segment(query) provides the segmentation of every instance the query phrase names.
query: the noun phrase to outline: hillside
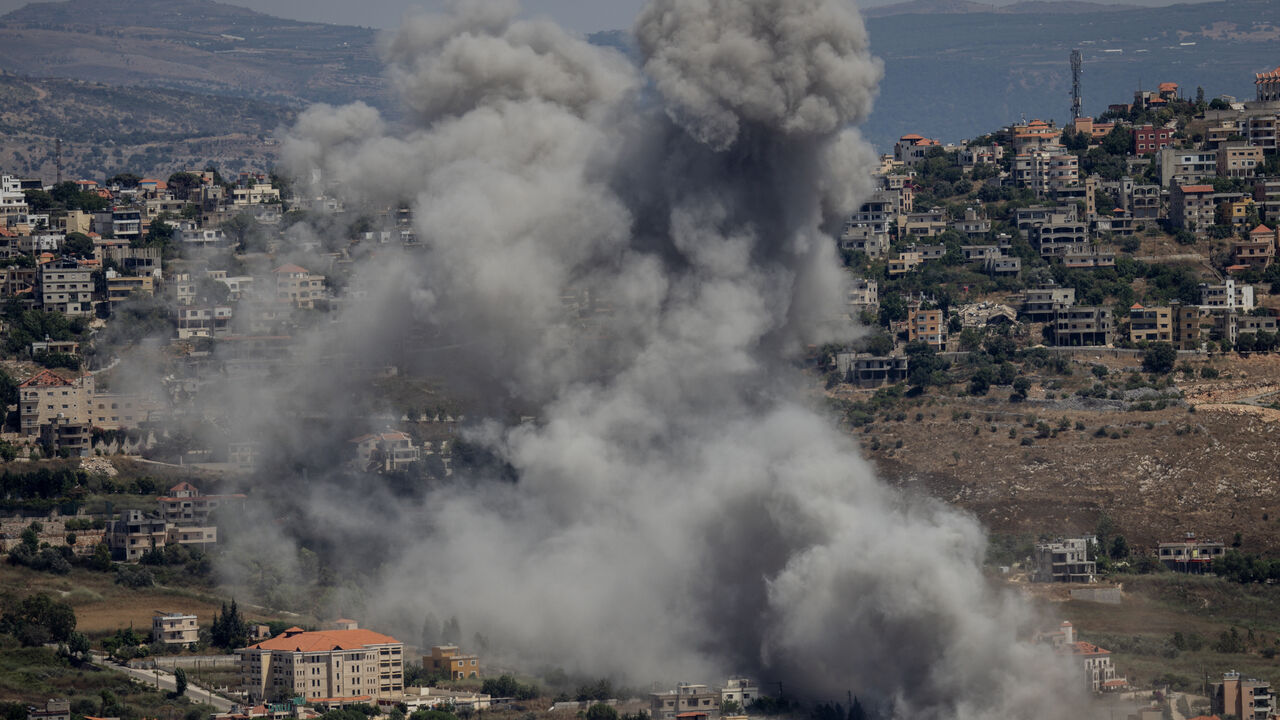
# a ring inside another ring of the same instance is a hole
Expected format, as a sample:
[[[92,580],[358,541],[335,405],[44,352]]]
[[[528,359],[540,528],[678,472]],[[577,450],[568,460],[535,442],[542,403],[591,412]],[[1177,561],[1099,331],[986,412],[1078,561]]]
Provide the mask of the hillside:
[[[53,180],[55,176],[55,139],[63,139],[64,177],[96,177],[121,171],[168,174],[178,167],[214,162],[227,171],[270,168],[274,161],[275,143],[270,139],[277,128],[292,121],[294,109],[250,99],[135,87],[121,87],[59,79],[33,79],[0,74],[0,164],[6,171]]]
[[[117,85],[135,85],[264,98],[277,103],[297,105],[313,102],[347,102],[357,99],[383,101],[381,66],[374,51],[375,32],[368,29],[287,20],[208,0],[70,0],[66,2],[35,3],[0,17],[0,69],[19,75],[71,78]]]

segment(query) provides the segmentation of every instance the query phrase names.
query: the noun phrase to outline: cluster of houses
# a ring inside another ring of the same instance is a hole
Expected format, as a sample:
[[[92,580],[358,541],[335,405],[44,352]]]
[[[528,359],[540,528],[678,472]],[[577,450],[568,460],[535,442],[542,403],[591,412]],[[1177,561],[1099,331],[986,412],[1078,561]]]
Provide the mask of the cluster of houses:
[[[999,133],[963,145],[947,145],[917,134],[905,134],[882,159],[872,196],[848,217],[838,241],[842,250],[862,252],[871,262],[884,262],[883,277],[892,282],[937,262],[961,263],[994,277],[1020,277],[1026,269],[1024,245],[1045,261],[1069,269],[1102,269],[1116,266],[1117,244],[1152,226],[1220,239],[1227,255],[1216,280],[1202,284],[1199,304],[1133,305],[1126,333],[1108,307],[1076,304],[1074,289],[1036,285],[997,303],[1015,312],[982,315],[957,307],[963,326],[1019,320],[1046,325],[1045,343],[1060,346],[1099,346],[1168,342],[1183,350],[1204,350],[1210,342],[1235,344],[1241,335],[1278,332],[1274,313],[1260,309],[1254,289],[1239,276],[1269,268],[1280,251],[1280,178],[1259,175],[1268,155],[1277,153],[1276,126],[1280,119],[1280,101],[1270,89],[1278,70],[1257,75],[1258,98],[1248,103],[1225,98],[1189,120],[1177,115],[1165,125],[1098,122],[1083,116],[1066,127],[1039,120],[1012,124]],[[951,158],[965,175],[990,185],[1025,188],[1041,201],[1033,206],[1012,205],[1005,216],[993,218],[979,201],[964,208],[917,207],[917,172],[922,163],[940,157]],[[924,298],[908,299],[909,317],[889,327],[896,339],[925,342],[938,351],[958,349],[947,342],[952,318]],[[1084,172],[1069,145],[1101,142],[1119,126],[1131,131],[1132,141],[1123,160],[1128,174],[1113,180]],[[841,361],[852,382],[869,386],[906,377],[906,357],[849,356]],[[851,316],[870,317],[878,310],[883,281],[872,277],[857,279],[847,298]],[[1158,90],[1135,93],[1134,102],[1110,107],[1121,118],[1137,109],[1160,109],[1181,100],[1177,83],[1161,83]]]
[[[1093,534],[1039,542],[1035,545],[1031,559],[1030,578],[1033,582],[1092,583],[1097,581],[1097,563],[1089,557],[1099,542]],[[1194,574],[1203,574],[1211,571],[1213,561],[1224,557],[1228,549],[1222,541],[1197,538],[1194,532],[1187,532],[1181,540],[1158,543],[1153,552],[1155,558],[1169,570]]]

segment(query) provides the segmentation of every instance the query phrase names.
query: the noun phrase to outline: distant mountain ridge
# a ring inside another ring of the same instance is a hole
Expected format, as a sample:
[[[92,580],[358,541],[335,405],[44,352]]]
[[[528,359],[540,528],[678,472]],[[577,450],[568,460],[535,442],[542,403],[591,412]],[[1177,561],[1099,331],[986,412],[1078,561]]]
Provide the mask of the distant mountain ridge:
[[[12,73],[40,77],[62,77],[121,85],[145,85],[259,98],[297,107],[313,102],[346,102],[357,98],[379,103],[387,100],[381,64],[375,51],[375,30],[281,19],[238,6],[203,0],[69,0],[31,4],[0,17],[0,68]]]
[[[1140,9],[1139,6],[1106,4],[1081,0],[1028,0],[1006,5],[976,2],[968,0],[909,0],[909,1],[879,6],[862,10],[864,17],[870,18],[909,14],[952,14],[975,13],[1008,14],[1037,14],[1044,15],[1101,13]]]

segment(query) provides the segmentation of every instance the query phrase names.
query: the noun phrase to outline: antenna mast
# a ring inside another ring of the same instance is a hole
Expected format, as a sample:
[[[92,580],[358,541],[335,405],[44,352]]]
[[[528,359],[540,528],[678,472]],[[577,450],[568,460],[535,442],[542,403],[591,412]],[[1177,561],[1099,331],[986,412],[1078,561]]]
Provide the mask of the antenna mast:
[[[1082,58],[1081,53],[1077,48],[1071,52],[1070,57],[1072,72],[1072,116],[1073,120],[1081,117],[1081,110],[1082,102],[1080,81],[1082,72]]]
[[[55,159],[57,174],[57,179],[56,184],[62,184],[62,171],[63,171],[61,150],[62,146],[61,138],[57,138],[55,141]]]

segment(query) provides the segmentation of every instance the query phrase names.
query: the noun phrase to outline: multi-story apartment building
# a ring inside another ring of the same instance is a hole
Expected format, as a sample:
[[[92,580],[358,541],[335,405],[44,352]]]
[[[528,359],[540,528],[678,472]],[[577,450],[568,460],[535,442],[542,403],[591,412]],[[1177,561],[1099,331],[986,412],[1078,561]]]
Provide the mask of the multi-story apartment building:
[[[183,526],[199,526],[210,525],[210,514],[219,508],[244,502],[247,497],[243,494],[213,495],[203,495],[196,486],[184,481],[170,488],[165,496],[158,498],[160,517],[168,523]]]
[[[111,217],[111,233],[114,238],[130,240],[140,238],[143,234],[143,224],[142,211],[135,209],[120,208],[112,210]]]
[[[934,237],[946,231],[949,225],[946,211],[940,207],[931,207],[928,211],[909,213],[904,216],[899,232],[904,236],[909,234],[918,237]]]
[[[1255,74],[1256,101],[1260,103],[1267,102],[1280,101],[1280,66],[1275,69]]]
[[[1170,146],[1173,141],[1173,130],[1164,127],[1156,128],[1150,123],[1134,129],[1133,154],[1138,155],[1153,154],[1166,147]]]
[[[1039,119],[1035,119],[1028,123],[1012,125],[1009,129],[1011,142],[1015,156],[1041,150],[1057,151],[1061,149],[1061,129],[1056,127],[1052,122],[1047,123]]]
[[[61,420],[76,424],[88,424],[89,404],[94,392],[94,377],[88,374],[70,379],[49,370],[43,370],[19,385],[20,429],[24,435],[33,436],[40,434],[42,426]]]
[[[1088,559],[1089,546],[1098,542],[1093,535],[1084,537],[1060,539],[1054,542],[1044,542],[1036,544],[1033,555],[1034,569],[1032,576],[1033,582],[1056,582],[1093,583],[1096,578],[1096,562]]]
[[[736,703],[740,708],[744,709],[760,697],[759,689],[755,682],[748,678],[737,677],[729,679],[720,691],[721,703]]]
[[[1258,269],[1265,269],[1274,261],[1277,247],[1277,237],[1280,233],[1264,225],[1259,225],[1251,230],[1247,240],[1239,240],[1232,243],[1232,258],[1235,264]]]
[[[1266,315],[1255,315],[1241,314],[1230,311],[1222,311],[1213,313],[1213,332],[1216,337],[1227,340],[1233,344],[1239,343],[1241,335],[1256,335],[1261,332],[1276,334],[1278,329],[1276,316]]]
[[[324,277],[312,273],[306,269],[293,264],[285,264],[273,270],[276,287],[276,301],[284,303],[289,303],[298,308],[314,308],[316,300],[322,300],[325,296]]]
[[[895,145],[894,152],[894,159],[910,167],[924,160],[932,148],[941,147],[938,141],[915,134],[908,134],[901,137]]]
[[[1201,350],[1203,332],[1205,325],[1205,313],[1196,305],[1185,305],[1178,301],[1171,301],[1171,316],[1174,328],[1173,343],[1178,350]]]
[[[199,629],[197,615],[164,612],[155,614],[152,621],[152,643],[161,643],[167,645],[193,645],[199,641]]]
[[[395,471],[403,470],[421,458],[420,448],[414,445],[411,437],[405,433],[388,431],[382,433],[361,435],[348,441],[355,446],[355,464],[359,469]]]
[[[879,307],[878,290],[878,281],[861,278],[855,278],[849,283],[847,304],[851,315],[856,316],[865,311],[875,312]]]
[[[1173,342],[1174,328],[1171,307],[1145,307],[1136,303],[1130,308],[1129,314],[1130,322],[1130,341],[1136,343]]]
[[[1276,715],[1275,706],[1268,682],[1250,678],[1242,678],[1239,672],[1231,671],[1224,674],[1222,682],[1212,683],[1211,710],[1221,716],[1231,716],[1240,720],[1272,720]]]
[[[1114,328],[1111,309],[1103,307],[1076,306],[1058,312],[1054,320],[1054,344],[1060,346],[1110,346],[1114,341]]]
[[[1254,308],[1255,303],[1254,286],[1237,284],[1234,278],[1227,277],[1221,284],[1211,284],[1203,283],[1199,286],[1201,298],[1200,304],[1202,308],[1213,310],[1230,310],[1246,312]]]
[[[1088,223],[1066,214],[1056,213],[1029,228],[1029,241],[1043,257],[1066,254],[1069,250],[1087,247],[1089,243]]]
[[[1175,185],[1170,192],[1170,222],[1174,227],[1198,232],[1202,232],[1215,223],[1215,197],[1214,188],[1210,185]]]
[[[970,207],[965,210],[964,219],[954,221],[950,227],[972,238],[983,238],[991,231],[992,225],[991,221],[983,211]]]
[[[123,276],[118,274],[113,270],[107,270],[106,275],[107,302],[112,309],[136,295],[141,296],[154,295],[155,281],[152,276]]]
[[[1200,574],[1208,571],[1214,559],[1224,557],[1226,550],[1224,543],[1217,541],[1198,540],[1194,532],[1187,532],[1181,541],[1159,543],[1157,549],[1157,558],[1171,570]]]
[[[1161,173],[1161,187],[1169,187],[1173,184],[1182,185],[1198,183],[1216,175],[1218,159],[1217,151],[1190,150],[1165,147],[1155,157]]]
[[[1263,151],[1261,147],[1253,146],[1246,142],[1224,142],[1217,150],[1217,175],[1221,177],[1240,178],[1253,178],[1257,167],[1263,163]]]
[[[82,267],[71,261],[49,262],[38,271],[40,304],[46,310],[60,312],[69,316],[85,316],[92,315],[94,311],[94,291],[93,270],[88,267]]]
[[[432,647],[429,655],[423,655],[423,668],[433,674],[446,676],[453,680],[457,680],[478,677],[481,671],[478,656],[462,654],[456,645],[441,645]]]
[[[273,203],[280,203],[280,197],[279,190],[273,187],[268,183],[255,183],[245,186],[232,188],[232,205],[247,205]]]
[[[182,339],[187,339],[195,337],[219,337],[225,335],[229,330],[234,311],[230,305],[201,306],[195,305],[180,305],[177,309],[177,338]]]
[[[1077,640],[1074,628],[1070,622],[1064,621],[1056,632],[1042,634],[1039,640],[1052,645],[1057,653],[1070,659],[1081,670],[1087,686],[1095,693],[1118,691],[1128,686],[1127,679],[1118,676],[1113,664],[1110,651],[1088,642]]]
[[[924,342],[937,351],[942,351],[946,350],[947,327],[941,310],[924,310],[916,306],[908,310],[907,328],[909,342],[918,341]]]
[[[1039,150],[1015,155],[1014,170],[1014,177],[1018,185],[1029,188],[1041,196],[1053,190],[1062,190],[1079,184],[1079,168],[1077,155],[1058,151]]]
[[[22,182],[19,178],[4,174],[0,179],[0,227],[10,227],[25,222],[29,210],[25,195],[22,190]]]
[[[919,251],[902,251],[897,257],[888,259],[887,264],[887,275],[892,276],[906,274],[916,267],[923,263],[924,259],[922,255]]]
[[[906,381],[909,373],[909,358],[905,356],[876,356],[868,354],[850,353],[839,353],[836,357],[836,369],[845,376],[846,381],[862,387],[877,387],[881,385]]]
[[[680,683],[674,691],[650,694],[650,716],[655,720],[674,720],[678,717],[694,717],[686,713],[705,715],[718,715],[721,704],[721,692],[702,684]]]
[[[1128,195],[1128,209],[1134,219],[1158,219],[1166,216],[1162,206],[1162,194],[1160,186],[1149,184],[1133,184]]]
[[[1033,228],[1046,223],[1054,219],[1059,220],[1078,221],[1077,207],[1073,204],[1056,206],[1031,206],[1023,208],[1019,208],[1014,211],[1014,220],[1020,234],[1025,238],[1030,239]]]
[[[1280,178],[1259,178],[1255,180],[1253,197],[1261,219],[1273,226],[1280,226]]]
[[[1036,288],[1029,288],[1024,291],[1024,300],[1021,310],[1022,315],[1030,322],[1052,322],[1059,312],[1065,311],[1075,304],[1075,289],[1049,285]]]
[[[274,638],[237,650],[242,687],[251,702],[297,697],[313,700],[340,698],[377,698],[402,693],[404,689],[404,644],[388,635],[361,629],[329,630],[307,632],[295,627]]]

